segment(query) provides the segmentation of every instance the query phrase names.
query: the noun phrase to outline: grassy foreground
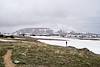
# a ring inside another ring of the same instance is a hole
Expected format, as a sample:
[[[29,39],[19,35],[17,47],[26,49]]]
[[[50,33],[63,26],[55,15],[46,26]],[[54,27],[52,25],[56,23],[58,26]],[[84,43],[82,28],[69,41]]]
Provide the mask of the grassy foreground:
[[[0,42],[0,67],[4,67],[4,64],[2,56],[4,56],[8,49],[11,49],[13,51],[12,55],[12,59],[13,63],[17,64],[16,65],[16,67],[99,67],[100,65],[100,56],[93,53],[87,49],[86,48],[82,49],[77,49],[73,47],[67,47],[53,46],[39,42],[34,39],[27,38],[25,39],[16,39],[15,38],[16,42]]]

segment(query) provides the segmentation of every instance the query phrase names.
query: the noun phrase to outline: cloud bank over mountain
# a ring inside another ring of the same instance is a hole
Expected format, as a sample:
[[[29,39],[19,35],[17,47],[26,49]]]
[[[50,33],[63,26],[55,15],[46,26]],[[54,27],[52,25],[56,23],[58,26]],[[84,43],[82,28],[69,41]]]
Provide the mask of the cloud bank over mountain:
[[[54,29],[58,28],[62,28],[68,30],[73,30],[83,32],[81,31],[86,32],[84,31],[89,32],[99,32],[100,22],[100,10],[99,6],[100,0],[0,0],[0,30],[4,32],[10,32],[11,29],[11,32],[17,29],[23,28],[26,27],[45,27],[56,28]]]

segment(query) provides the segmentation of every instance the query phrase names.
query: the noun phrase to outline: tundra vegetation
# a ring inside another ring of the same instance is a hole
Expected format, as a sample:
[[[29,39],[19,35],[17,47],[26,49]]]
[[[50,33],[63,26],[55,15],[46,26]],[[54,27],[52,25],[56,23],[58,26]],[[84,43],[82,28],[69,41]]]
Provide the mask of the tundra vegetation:
[[[87,49],[86,48],[80,49],[74,48],[76,47],[70,47],[72,46],[67,47],[55,46],[43,43],[40,42],[35,39],[29,38],[14,38],[12,39],[16,41],[12,42],[14,41],[10,42],[5,41],[7,42],[0,41],[0,67],[5,67],[3,56],[6,54],[7,50],[12,50],[12,54],[11,58],[12,62],[17,66],[15,67],[96,67],[100,66],[100,56],[96,54],[95,54]],[[6,38],[6,40],[9,40],[9,38]],[[12,40],[11,37],[10,40]]]

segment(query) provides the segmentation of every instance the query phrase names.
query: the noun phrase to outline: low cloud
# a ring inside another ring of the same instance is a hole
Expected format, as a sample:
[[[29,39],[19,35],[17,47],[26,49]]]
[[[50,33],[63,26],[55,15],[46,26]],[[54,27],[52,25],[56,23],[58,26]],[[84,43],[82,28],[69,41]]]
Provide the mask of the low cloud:
[[[98,27],[100,27],[100,21],[99,23],[100,15],[100,10],[99,5],[100,7],[99,3],[100,1],[98,0],[0,0],[0,30],[5,32],[9,32],[8,29],[12,29],[13,32],[16,28],[17,29],[25,27],[42,27],[59,28],[63,28],[67,30],[73,30],[83,32],[81,31],[92,32],[97,32],[99,31]]]

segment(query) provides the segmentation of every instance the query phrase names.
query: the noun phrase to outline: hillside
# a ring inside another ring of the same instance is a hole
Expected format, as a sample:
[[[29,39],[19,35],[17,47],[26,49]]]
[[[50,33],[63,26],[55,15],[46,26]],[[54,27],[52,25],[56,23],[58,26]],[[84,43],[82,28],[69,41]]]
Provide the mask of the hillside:
[[[9,50],[13,51],[12,52],[11,61],[12,59],[13,65],[14,63],[16,67],[96,67],[100,66],[100,56],[95,54],[87,49],[85,48],[81,49],[77,49],[73,47],[66,47],[54,46],[47,44],[39,42],[35,39],[27,38],[16,38],[18,39],[13,39],[13,42],[12,40],[11,42],[12,39],[11,38],[9,42],[7,38],[6,41],[5,41],[0,41],[0,67],[4,67],[5,66],[3,57],[1,56],[4,56],[7,52]]]
[[[14,34],[18,34],[16,35],[21,34],[30,34],[33,35],[31,34],[38,35],[48,35],[53,34],[53,30],[52,30],[49,28],[25,28],[18,30],[13,33]]]

